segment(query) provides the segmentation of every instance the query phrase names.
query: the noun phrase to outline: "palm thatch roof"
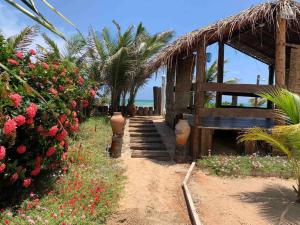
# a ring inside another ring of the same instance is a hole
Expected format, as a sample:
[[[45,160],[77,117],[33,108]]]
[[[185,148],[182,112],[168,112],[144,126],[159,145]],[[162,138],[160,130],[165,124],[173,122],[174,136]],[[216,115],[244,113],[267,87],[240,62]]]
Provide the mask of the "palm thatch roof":
[[[235,15],[219,21],[206,27],[191,32],[179,38],[165,48],[150,61],[148,69],[149,73],[153,72],[166,65],[175,57],[182,55],[184,56],[192,54],[197,50],[197,46],[203,44],[210,45],[219,41],[222,41],[228,45],[249,55],[269,65],[273,64],[275,57],[275,33],[277,12],[280,12],[280,16],[288,19],[287,26],[288,31],[287,41],[292,44],[300,44],[300,4],[292,0],[279,0],[260,4],[255,6],[254,6]]]

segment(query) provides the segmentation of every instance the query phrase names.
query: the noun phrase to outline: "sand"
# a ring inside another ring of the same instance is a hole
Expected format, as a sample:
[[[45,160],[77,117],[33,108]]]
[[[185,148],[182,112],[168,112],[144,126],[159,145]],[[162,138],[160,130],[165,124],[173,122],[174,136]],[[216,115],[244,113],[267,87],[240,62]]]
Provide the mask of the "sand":
[[[286,180],[275,178],[223,178],[206,175],[200,171],[196,171],[193,175],[189,185],[199,214],[202,221],[205,225],[256,225],[287,224],[300,224],[300,204],[294,202],[296,196],[292,189],[294,182],[293,180]]]

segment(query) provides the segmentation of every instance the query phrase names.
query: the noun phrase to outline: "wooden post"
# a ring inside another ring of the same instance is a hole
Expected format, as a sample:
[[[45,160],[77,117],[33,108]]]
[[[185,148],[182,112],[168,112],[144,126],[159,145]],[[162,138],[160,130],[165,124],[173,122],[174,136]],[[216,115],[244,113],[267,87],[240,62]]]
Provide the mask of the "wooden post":
[[[275,67],[275,71],[276,85],[283,86],[285,85],[286,63],[286,19],[280,17],[280,13],[279,11],[277,17],[276,36],[276,50]]]
[[[224,44],[223,42],[219,42],[218,59],[218,64],[217,79],[217,83],[223,83],[224,75]],[[217,93],[216,98],[216,106],[217,108],[221,107],[222,103],[222,97],[221,93]]]
[[[169,126],[173,128],[174,126],[174,87],[175,79],[176,61],[174,60],[168,65],[167,70],[167,75],[166,94],[166,121]]]
[[[197,50],[196,69],[196,83],[195,104],[194,117],[193,138],[193,159],[195,159],[199,158],[201,146],[200,133],[198,127],[199,126],[201,122],[200,113],[200,109],[205,107],[204,106],[205,100],[204,92],[199,91],[201,87],[201,85],[205,82],[206,66],[206,43],[203,41],[200,45],[198,51]]]
[[[274,65],[270,65],[269,68],[269,75],[268,84],[270,85],[274,85]],[[267,101],[267,108],[272,109],[273,107],[273,103],[271,101]]]

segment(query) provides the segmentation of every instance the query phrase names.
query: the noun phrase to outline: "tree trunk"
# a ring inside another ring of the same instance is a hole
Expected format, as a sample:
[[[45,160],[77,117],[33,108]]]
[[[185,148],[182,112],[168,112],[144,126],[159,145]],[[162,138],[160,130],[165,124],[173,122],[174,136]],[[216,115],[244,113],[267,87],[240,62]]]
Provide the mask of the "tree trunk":
[[[122,94],[122,106],[126,106],[126,95],[127,95],[126,91],[123,91]]]

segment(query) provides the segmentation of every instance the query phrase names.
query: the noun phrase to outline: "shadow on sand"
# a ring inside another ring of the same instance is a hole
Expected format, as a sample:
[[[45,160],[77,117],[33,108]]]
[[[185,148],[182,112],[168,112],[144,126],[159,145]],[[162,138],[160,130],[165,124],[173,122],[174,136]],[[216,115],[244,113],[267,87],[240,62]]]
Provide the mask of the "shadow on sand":
[[[300,225],[300,204],[295,202],[296,196],[292,189],[287,188],[282,186],[270,186],[266,188],[261,192],[244,192],[239,195],[235,196],[244,202],[258,205],[259,210],[262,216],[266,219],[272,224],[295,224]]]

